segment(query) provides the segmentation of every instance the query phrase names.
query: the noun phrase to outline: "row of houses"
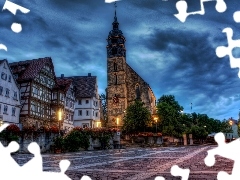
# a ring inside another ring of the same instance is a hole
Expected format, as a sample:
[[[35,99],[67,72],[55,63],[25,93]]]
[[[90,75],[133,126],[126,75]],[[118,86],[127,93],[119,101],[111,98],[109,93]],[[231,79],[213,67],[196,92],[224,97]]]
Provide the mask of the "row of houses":
[[[89,72],[87,76],[80,76],[64,77],[64,73],[60,77],[56,77],[52,60],[49,56],[45,58],[42,58],[11,63],[6,60],[0,60],[0,72],[1,76],[0,81],[0,125],[4,122],[17,124],[20,128],[25,127],[33,126],[37,129],[43,127],[48,127],[53,125],[58,126],[63,130],[67,131],[76,126],[85,127],[100,127],[101,125],[100,117],[101,113],[101,105],[98,92],[97,76],[92,76]]]

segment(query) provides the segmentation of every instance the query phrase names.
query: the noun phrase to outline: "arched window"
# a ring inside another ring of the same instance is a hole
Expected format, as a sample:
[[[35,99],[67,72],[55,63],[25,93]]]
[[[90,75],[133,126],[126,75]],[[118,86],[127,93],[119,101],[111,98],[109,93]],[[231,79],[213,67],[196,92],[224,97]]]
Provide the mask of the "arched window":
[[[114,62],[114,71],[117,71],[117,64],[118,63]]]
[[[112,49],[112,55],[116,55],[117,53],[117,49],[118,48],[114,47]]]
[[[136,99],[141,99],[140,88],[139,90],[139,85],[137,84],[135,89],[136,91]]]
[[[115,85],[117,85],[117,75],[115,73]]]

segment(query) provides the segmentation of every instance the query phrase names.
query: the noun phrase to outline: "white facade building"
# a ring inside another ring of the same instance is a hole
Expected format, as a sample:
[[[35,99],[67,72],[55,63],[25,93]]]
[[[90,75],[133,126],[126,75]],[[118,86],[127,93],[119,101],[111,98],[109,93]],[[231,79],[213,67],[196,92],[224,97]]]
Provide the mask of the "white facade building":
[[[100,101],[98,93],[97,77],[95,76],[91,76],[91,73],[89,73],[88,76],[77,76],[71,77],[73,80],[74,84],[76,88],[76,98],[74,115],[73,120],[74,118],[74,126],[77,127],[84,127],[82,128],[88,127],[92,128],[101,127],[100,116]]]
[[[0,60],[0,108],[0,124],[4,123],[2,122],[13,123],[19,125],[20,104],[19,89],[19,88],[14,78],[11,70],[7,61],[8,60]]]

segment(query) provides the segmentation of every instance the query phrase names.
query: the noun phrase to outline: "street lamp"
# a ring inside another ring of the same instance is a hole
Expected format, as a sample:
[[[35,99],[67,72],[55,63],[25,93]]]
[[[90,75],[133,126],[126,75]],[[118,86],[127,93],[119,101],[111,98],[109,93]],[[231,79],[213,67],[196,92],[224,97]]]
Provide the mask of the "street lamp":
[[[156,122],[156,134],[157,132],[157,122],[158,118],[156,116],[154,119]]]
[[[60,135],[60,122],[62,119],[62,112],[60,108],[58,112],[59,128],[59,137]]]
[[[117,131],[118,129],[119,118],[117,118],[116,121],[117,127]]]

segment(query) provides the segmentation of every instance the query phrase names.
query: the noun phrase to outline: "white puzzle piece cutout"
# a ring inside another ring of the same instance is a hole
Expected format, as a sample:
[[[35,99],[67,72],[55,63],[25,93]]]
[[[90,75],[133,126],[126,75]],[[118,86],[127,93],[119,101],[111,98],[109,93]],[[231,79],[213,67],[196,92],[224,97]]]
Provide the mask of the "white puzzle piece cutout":
[[[191,12],[187,12],[188,6],[187,2],[185,0],[181,0],[177,2],[176,3],[176,9],[178,10],[178,14],[174,14],[174,16],[182,22],[185,22],[187,17],[190,15],[194,15],[198,14],[199,15],[204,15],[205,13],[204,2],[215,1],[216,1],[216,4],[215,9],[220,13],[226,11],[227,7],[225,2],[223,1],[225,0],[200,0],[200,3],[201,7],[200,11]]]

